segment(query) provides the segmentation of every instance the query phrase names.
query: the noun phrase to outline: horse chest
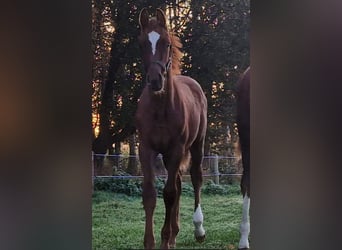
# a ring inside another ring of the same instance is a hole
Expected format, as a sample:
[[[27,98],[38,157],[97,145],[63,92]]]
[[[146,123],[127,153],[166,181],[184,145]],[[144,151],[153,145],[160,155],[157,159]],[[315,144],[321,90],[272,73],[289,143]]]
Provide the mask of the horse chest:
[[[138,131],[140,136],[140,140],[145,142],[151,147],[159,151],[158,149],[161,148],[166,148],[166,146],[169,142],[170,141],[170,137],[168,131],[168,130],[163,127],[158,126],[154,125],[153,126],[149,125],[151,126],[144,126],[138,127]]]
[[[156,124],[155,124],[151,127],[149,139],[153,147],[160,148],[167,148],[168,145],[172,139],[172,132],[168,126],[166,124],[162,123],[158,123]]]
[[[178,128],[179,126],[176,121],[170,113],[163,112],[162,110],[158,110],[158,111],[150,113],[148,117],[149,125],[148,139],[152,147],[164,150],[164,149],[168,148],[175,138],[179,129]]]

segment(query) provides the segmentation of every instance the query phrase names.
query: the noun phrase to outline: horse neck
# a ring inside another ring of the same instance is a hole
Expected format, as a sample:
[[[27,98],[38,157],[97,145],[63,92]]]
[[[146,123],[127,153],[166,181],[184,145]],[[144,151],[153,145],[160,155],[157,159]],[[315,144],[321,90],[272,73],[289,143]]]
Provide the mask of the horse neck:
[[[170,68],[169,71],[167,75],[165,90],[165,95],[166,103],[167,103],[171,104],[172,108],[174,105],[175,95],[176,91],[175,88],[176,87],[173,80],[172,70]]]
[[[175,109],[175,104],[174,100],[175,94],[175,87],[173,83],[173,78],[171,74],[168,74],[167,77],[165,85],[164,92],[160,94],[150,96],[151,105],[153,108],[154,120],[162,122],[166,122],[167,118],[169,115],[172,109]]]

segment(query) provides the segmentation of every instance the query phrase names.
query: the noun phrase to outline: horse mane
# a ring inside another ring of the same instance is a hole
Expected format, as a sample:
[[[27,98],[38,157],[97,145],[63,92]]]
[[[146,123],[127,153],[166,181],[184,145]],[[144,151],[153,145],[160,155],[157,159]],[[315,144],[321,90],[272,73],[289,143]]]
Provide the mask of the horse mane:
[[[169,33],[169,34],[171,41],[172,48],[171,46],[172,52],[171,50],[172,56],[172,73],[175,74],[181,74],[181,60],[183,56],[183,54],[180,50],[181,47],[182,49],[182,44],[179,37],[177,36],[172,32]]]

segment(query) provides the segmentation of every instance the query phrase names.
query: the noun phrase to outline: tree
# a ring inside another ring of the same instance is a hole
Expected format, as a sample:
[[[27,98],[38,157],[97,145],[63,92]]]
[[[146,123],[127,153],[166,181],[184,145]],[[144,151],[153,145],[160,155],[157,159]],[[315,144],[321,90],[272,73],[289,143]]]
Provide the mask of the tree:
[[[110,0],[103,1],[97,0],[92,0],[92,39],[93,61],[92,73],[93,77],[92,85],[93,87],[92,101],[93,121],[92,137],[93,137],[92,149],[95,154],[105,154],[107,150],[109,142],[108,138],[109,134],[108,129],[108,125],[105,121],[106,111],[105,106],[101,105],[105,101],[107,97],[102,95],[104,92],[103,83],[106,79],[108,67],[109,50],[111,41],[112,33],[111,25]],[[95,156],[94,157],[95,168],[101,168],[103,164],[103,156]],[[97,138],[95,130],[99,124],[100,126],[100,134]]]

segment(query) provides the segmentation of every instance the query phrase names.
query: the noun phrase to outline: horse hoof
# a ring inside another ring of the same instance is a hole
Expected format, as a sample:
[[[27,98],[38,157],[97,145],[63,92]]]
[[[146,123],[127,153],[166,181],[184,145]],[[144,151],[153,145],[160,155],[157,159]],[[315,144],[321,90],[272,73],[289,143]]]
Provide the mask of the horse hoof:
[[[195,237],[197,242],[202,243],[205,239],[205,234],[202,236],[197,236]]]
[[[147,250],[155,249],[155,243],[150,244],[146,244],[145,242],[144,247],[144,249]]]
[[[162,250],[170,249],[169,245],[168,244],[166,245],[161,245],[160,248]]]
[[[169,241],[169,248],[175,248],[176,246],[176,242],[174,241]]]

